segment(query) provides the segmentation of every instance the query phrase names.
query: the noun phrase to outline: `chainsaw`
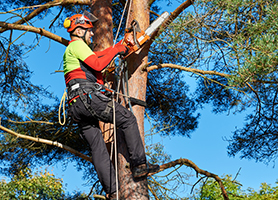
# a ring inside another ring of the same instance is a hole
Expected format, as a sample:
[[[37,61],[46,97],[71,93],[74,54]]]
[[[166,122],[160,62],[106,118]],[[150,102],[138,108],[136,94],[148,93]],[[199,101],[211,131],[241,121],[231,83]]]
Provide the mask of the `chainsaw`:
[[[140,26],[137,20],[133,20],[130,27],[125,30],[125,35],[122,44],[128,47],[128,49],[129,49],[127,53],[122,59],[124,59],[131,55],[133,53],[140,49],[151,37],[152,33],[154,33],[161,24],[169,17],[169,12],[165,11],[154,21],[151,24],[145,31],[141,31]],[[111,63],[109,67],[105,69],[105,73],[106,72],[110,73],[115,70],[115,65]]]
[[[124,31],[126,32],[122,44],[128,47],[128,52],[124,57],[120,59],[122,64],[119,65],[121,65],[124,63],[123,60],[133,53],[140,49],[148,40],[150,40],[151,36],[165,20],[169,17],[169,13],[167,12],[163,12],[156,20],[151,23],[151,24],[145,31],[141,31],[139,24],[136,20],[131,21],[131,26],[127,29]],[[146,107],[147,106],[146,102],[132,97],[128,97],[128,102]],[[107,73],[110,73],[115,70],[115,65],[111,65],[113,66],[109,66],[106,70]],[[106,89],[106,91],[114,92],[116,92],[110,89]],[[128,82],[128,79],[124,81]]]
[[[135,20],[134,19],[131,23],[131,26],[124,31],[126,32],[123,41],[123,45],[126,45],[129,49],[128,53],[124,57],[124,59],[128,57],[130,55],[135,52],[143,46],[151,37],[152,33],[154,33],[161,24],[169,17],[169,13],[165,11],[154,21],[151,24],[145,31],[141,31],[139,23]]]

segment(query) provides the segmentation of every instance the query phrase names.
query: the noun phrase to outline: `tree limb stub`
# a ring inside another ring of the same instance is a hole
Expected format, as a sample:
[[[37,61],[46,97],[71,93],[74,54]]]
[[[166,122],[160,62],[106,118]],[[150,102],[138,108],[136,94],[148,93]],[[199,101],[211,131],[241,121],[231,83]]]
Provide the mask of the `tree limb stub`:
[[[60,6],[75,5],[75,4],[82,5],[89,5],[91,4],[91,0],[56,0],[49,2],[45,4],[41,5],[36,9],[25,17],[15,22],[14,24],[22,24],[27,22],[31,19],[35,17],[40,13],[49,8],[56,6]],[[0,33],[2,33],[9,29],[6,28],[4,27],[0,29]]]
[[[160,169],[157,173],[169,168],[174,167],[177,165],[184,165],[189,167],[193,169],[198,173],[207,176],[205,177],[210,177],[215,179],[219,185],[222,192],[222,194],[224,198],[224,200],[229,200],[229,198],[222,181],[220,177],[217,175],[209,172],[205,170],[200,169],[195,163],[190,160],[181,158],[174,161],[164,164],[160,166]],[[151,175],[156,174],[154,173],[148,174]]]
[[[46,144],[58,147],[70,152],[71,153],[81,158],[86,160],[87,161],[92,163],[92,159],[89,157],[79,152],[68,146],[62,144],[56,141],[53,141],[45,139],[38,138],[30,136],[17,133],[11,130],[0,125],[0,129],[1,129],[6,132],[20,138],[30,140],[32,141]]]
[[[6,29],[10,29],[13,30],[13,29],[25,31],[30,32],[36,33],[49,38],[66,46],[67,46],[69,41],[66,39],[50,32],[42,28],[39,28],[31,26],[26,25],[14,24],[3,22],[0,21],[0,27],[2,27]]]

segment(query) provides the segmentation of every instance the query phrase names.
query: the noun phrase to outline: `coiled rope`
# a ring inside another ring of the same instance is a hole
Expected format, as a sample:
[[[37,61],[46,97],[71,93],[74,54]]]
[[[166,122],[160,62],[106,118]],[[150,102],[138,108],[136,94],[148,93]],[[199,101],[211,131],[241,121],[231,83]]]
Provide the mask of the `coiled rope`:
[[[67,96],[67,94],[66,89],[68,88],[65,89],[60,102],[58,114],[58,118],[60,125],[64,126],[63,125],[67,122],[66,121],[65,107]],[[61,120],[61,107],[63,107],[63,123]]]

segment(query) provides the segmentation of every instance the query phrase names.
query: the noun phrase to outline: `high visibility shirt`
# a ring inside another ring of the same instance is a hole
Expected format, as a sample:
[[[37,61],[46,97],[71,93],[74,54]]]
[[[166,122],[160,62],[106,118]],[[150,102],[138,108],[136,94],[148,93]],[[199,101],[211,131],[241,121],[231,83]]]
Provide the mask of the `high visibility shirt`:
[[[63,56],[63,63],[64,73],[66,85],[68,85],[69,81],[75,79],[85,79],[91,82],[97,82],[103,85],[103,77],[101,72],[111,61],[118,53],[118,49],[113,47],[108,48],[103,51],[97,52],[93,52],[87,44],[82,40],[72,40],[67,47]]]

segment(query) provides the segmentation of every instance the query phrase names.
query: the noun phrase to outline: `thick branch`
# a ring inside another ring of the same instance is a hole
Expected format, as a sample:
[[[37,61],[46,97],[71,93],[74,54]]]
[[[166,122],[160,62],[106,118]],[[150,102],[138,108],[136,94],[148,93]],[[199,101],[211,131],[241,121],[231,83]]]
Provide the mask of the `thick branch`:
[[[56,141],[53,141],[45,139],[37,138],[30,136],[25,135],[17,133],[0,125],[0,129],[1,129],[6,132],[20,138],[42,143],[55,146],[63,149],[70,152],[71,153],[83,159],[87,160],[87,161],[92,163],[92,159],[89,157],[79,152],[68,146],[62,144]]]
[[[32,32],[37,33],[43,36],[47,37],[64,45],[67,46],[69,41],[68,40],[61,37],[50,32],[46,30],[41,28],[37,28],[32,26],[24,25],[14,24],[2,22],[0,20],[0,27],[2,27],[6,29],[9,29],[13,30],[13,29],[26,31],[28,32]]]
[[[215,75],[228,78],[232,75],[222,73],[215,71],[208,71],[192,68],[182,66],[174,64],[160,64],[158,65],[153,65],[148,67],[146,64],[142,69],[142,71],[145,71],[150,72],[150,71],[162,68],[167,68],[167,67],[181,70],[198,74],[207,75],[205,74],[211,75]],[[277,84],[278,82],[276,81],[259,80],[251,78],[249,82],[253,82],[267,84]],[[256,91],[252,88],[248,82],[246,82],[247,86],[250,87],[251,87],[252,92],[256,93]]]
[[[55,6],[59,6],[76,5],[74,4],[83,5],[91,5],[91,0],[55,0],[50,2],[49,2],[45,4],[39,6],[39,8],[35,9],[35,10],[25,17],[15,22],[14,24],[22,24],[27,22],[31,19],[35,17],[42,12],[47,9]],[[0,33],[2,33],[8,29],[9,28],[4,27],[0,29]]]
[[[184,67],[179,65],[173,64],[161,64],[157,65],[154,65],[146,68],[147,72],[157,69],[164,68],[170,67],[168,68],[173,68],[189,72],[201,74],[206,75],[204,74],[215,75],[225,77],[229,77],[230,75],[223,73],[222,73],[215,71],[206,71],[193,68]]]
[[[188,0],[186,1],[179,6],[174,10],[166,21],[160,26],[158,30],[153,33],[151,37],[150,44],[154,41],[153,39],[158,36],[160,32],[159,30],[160,30],[167,27],[172,21],[177,18],[179,14],[191,5],[193,4],[194,0]]]
[[[215,179],[218,183],[222,192],[222,194],[225,200],[229,200],[229,198],[226,191],[221,179],[218,175],[211,173],[207,171],[201,169],[194,163],[190,160],[181,158],[171,162],[161,165],[160,168],[159,172],[163,171],[166,169],[171,168],[177,165],[184,165],[189,167],[193,169],[199,174],[205,175],[206,177],[210,177]],[[155,173],[153,173],[149,175],[153,175]],[[157,171],[156,173],[158,173]]]

